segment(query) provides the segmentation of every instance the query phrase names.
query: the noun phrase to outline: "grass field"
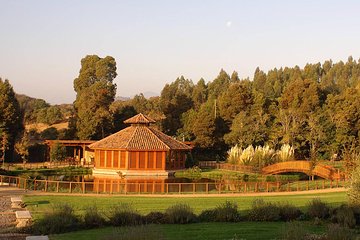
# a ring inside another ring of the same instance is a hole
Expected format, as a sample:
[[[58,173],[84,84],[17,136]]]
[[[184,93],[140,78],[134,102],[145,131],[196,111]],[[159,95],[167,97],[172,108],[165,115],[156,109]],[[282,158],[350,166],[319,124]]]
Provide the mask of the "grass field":
[[[97,240],[134,239],[158,239],[181,240],[185,239],[190,240],[201,240],[205,239],[209,240],[228,239],[236,239],[259,240],[278,239],[281,237],[283,229],[286,227],[286,223],[280,222],[241,222],[237,223],[202,223],[182,225],[171,225],[167,224],[161,225],[155,225],[126,228],[116,228],[110,227],[97,229],[73,232],[57,235],[50,236],[51,240],[69,240],[73,239],[80,240]],[[307,222],[308,223],[302,223],[307,231],[311,233],[320,233],[324,231],[324,226],[315,226]],[[124,237],[124,232],[128,237],[129,238]]]
[[[240,211],[243,212],[247,211],[250,207],[253,200],[260,197],[249,196],[233,197],[235,196],[225,197],[178,197],[172,196],[172,197],[130,196],[53,196],[29,196],[24,196],[24,200],[35,219],[41,217],[46,212],[50,210],[55,204],[67,203],[71,205],[75,208],[76,213],[81,214],[85,208],[92,205],[96,205],[101,210],[106,211],[118,203],[122,202],[131,203],[136,210],[142,214],[146,214],[152,211],[163,211],[170,206],[177,203],[185,203],[191,206],[196,214],[200,213],[202,210],[214,208],[227,200],[232,201],[237,203]],[[335,193],[307,194],[297,195],[275,196],[262,196],[261,198],[266,201],[277,202],[285,202],[293,204],[299,208],[304,209],[307,203],[314,198],[319,198],[333,206],[339,205],[347,201],[347,197],[345,192],[339,192]]]

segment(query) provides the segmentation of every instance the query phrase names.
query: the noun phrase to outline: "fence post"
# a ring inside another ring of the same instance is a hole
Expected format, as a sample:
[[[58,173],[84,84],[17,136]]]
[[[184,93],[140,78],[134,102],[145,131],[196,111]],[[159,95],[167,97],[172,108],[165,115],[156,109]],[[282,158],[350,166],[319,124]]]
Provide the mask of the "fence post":
[[[181,183],[178,184],[179,188],[179,194],[181,194]]]
[[[193,184],[193,194],[195,194],[196,187],[195,183],[191,183]]]
[[[325,189],[325,178],[323,181],[323,189]]]
[[[59,181],[57,181],[56,191],[59,192]]]
[[[266,192],[269,192],[269,183],[267,181],[266,186]]]
[[[221,183],[219,183],[219,188],[218,193],[221,194]]]
[[[206,183],[206,192],[208,195],[209,191],[209,183]]]
[[[45,192],[47,192],[47,186],[48,188],[47,184],[48,186],[48,182],[49,181],[45,180]]]
[[[72,182],[70,182],[69,185],[69,193],[73,192],[72,191]]]
[[[277,192],[280,192],[280,184],[281,183],[277,182]]]
[[[83,194],[85,194],[85,182],[82,182],[83,187],[82,185],[83,189]]]

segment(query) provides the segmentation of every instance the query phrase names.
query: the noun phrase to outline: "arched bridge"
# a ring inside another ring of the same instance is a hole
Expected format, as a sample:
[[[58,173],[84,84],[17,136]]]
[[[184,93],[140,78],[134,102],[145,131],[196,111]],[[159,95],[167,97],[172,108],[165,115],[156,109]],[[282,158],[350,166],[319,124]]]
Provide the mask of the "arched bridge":
[[[325,179],[330,179],[334,180],[343,178],[343,173],[333,167],[323,164],[319,163],[314,167],[311,172],[311,162],[309,161],[285,161],[287,162],[282,162],[267,166],[262,169],[262,173],[265,174],[269,174],[269,175],[282,173],[293,172],[300,172],[304,173],[308,175],[313,175],[321,177]]]

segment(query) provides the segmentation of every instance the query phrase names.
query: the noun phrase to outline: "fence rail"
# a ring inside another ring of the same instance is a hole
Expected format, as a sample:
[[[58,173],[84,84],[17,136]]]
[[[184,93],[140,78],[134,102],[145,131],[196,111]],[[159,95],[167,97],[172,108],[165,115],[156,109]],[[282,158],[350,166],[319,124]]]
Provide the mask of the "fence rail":
[[[130,183],[123,180],[102,180],[91,182],[75,182],[25,179],[21,177],[8,176],[0,175],[0,186],[11,186],[29,190],[46,192],[63,193],[102,194],[212,194],[235,193],[279,192],[304,191],[322,189],[336,188],[345,186],[345,181],[335,180],[336,181],[328,180],[302,181],[288,182],[254,182],[228,181],[201,183],[177,183],[155,182]]]
[[[93,167],[93,164],[89,163],[84,164],[80,164],[80,162],[66,161],[63,161],[59,162],[55,162],[27,163],[17,163],[5,164],[4,168],[8,170],[14,170],[23,168],[24,169],[30,169],[49,168],[61,168],[73,166],[80,167],[78,166],[89,167]]]
[[[215,161],[200,161],[199,163],[199,167],[204,168],[208,168],[221,169],[234,171],[245,172],[255,172],[255,170],[252,166],[248,166],[238,165],[226,163],[219,163]]]

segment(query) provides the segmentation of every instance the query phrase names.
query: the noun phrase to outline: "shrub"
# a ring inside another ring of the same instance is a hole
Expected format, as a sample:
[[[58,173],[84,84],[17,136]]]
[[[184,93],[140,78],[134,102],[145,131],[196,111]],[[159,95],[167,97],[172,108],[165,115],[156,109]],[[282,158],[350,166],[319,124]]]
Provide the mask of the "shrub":
[[[308,203],[307,207],[308,211],[307,210],[308,215],[312,218],[325,219],[329,217],[330,208],[328,207],[326,203],[325,203],[319,199],[314,199]]]
[[[90,206],[85,209],[84,219],[84,223],[85,227],[90,228],[94,228],[103,226],[105,224],[105,220],[104,218],[98,210],[99,209],[95,206]]]
[[[166,215],[164,213],[160,212],[151,212],[145,216],[144,219],[146,224],[161,224],[166,222]]]
[[[280,211],[279,207],[275,204],[267,202],[261,199],[255,199],[252,204],[252,208],[250,210],[248,214],[248,219],[251,221],[276,221],[280,220]]]
[[[341,205],[341,206],[336,209],[335,208],[334,215],[335,220],[340,226],[350,228],[354,228],[356,224],[356,221],[353,209],[350,207],[346,205]]]
[[[198,217],[200,222],[212,222],[216,221],[217,215],[217,213],[216,209],[207,209],[209,210],[204,210],[200,213]]]
[[[303,226],[300,222],[290,222],[289,224],[288,222],[282,230],[282,235],[281,239],[284,240],[302,240],[306,239],[307,234],[306,231]]]
[[[327,228],[326,235],[326,239],[329,240],[351,240],[356,239],[356,232],[350,229],[342,227],[336,224],[330,224]]]
[[[215,221],[220,222],[236,222],[240,220],[240,215],[238,211],[238,207],[236,203],[234,202],[227,201],[224,203],[219,205],[215,210]]]
[[[169,208],[166,209],[166,218],[168,223],[175,224],[184,224],[196,222],[196,216],[193,212],[189,205],[185,204],[180,204],[180,203],[169,207]]]
[[[74,210],[71,205],[65,204],[57,205],[53,206],[53,211],[47,214],[41,219],[35,222],[32,229],[34,234],[51,234],[62,233],[75,230],[79,228],[80,222],[79,218],[74,214]]]
[[[278,206],[280,213],[280,219],[284,221],[290,221],[298,219],[302,214],[302,212],[298,208],[293,205],[287,203],[287,204],[278,205]]]
[[[142,218],[132,206],[131,204],[125,203],[121,203],[118,205],[114,206],[111,210],[109,219],[111,224],[114,226],[132,226],[142,224]]]

